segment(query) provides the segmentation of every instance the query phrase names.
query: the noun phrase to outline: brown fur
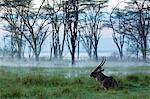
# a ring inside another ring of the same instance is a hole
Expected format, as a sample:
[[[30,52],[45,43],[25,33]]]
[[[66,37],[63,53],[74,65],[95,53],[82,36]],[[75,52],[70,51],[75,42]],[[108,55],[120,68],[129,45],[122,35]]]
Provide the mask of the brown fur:
[[[92,76],[91,74],[91,77],[94,77],[99,83],[101,88],[109,90],[107,89],[111,88],[115,88],[118,87],[118,84],[116,80],[111,76],[109,77],[105,75],[101,72],[94,74],[97,76]]]
[[[104,59],[99,66],[90,74],[90,76],[96,79],[99,83],[101,88],[108,90],[110,88],[114,88],[118,87],[118,84],[116,80],[111,76],[110,77],[103,74],[102,71],[104,71],[104,69],[101,69],[101,66],[105,63]]]

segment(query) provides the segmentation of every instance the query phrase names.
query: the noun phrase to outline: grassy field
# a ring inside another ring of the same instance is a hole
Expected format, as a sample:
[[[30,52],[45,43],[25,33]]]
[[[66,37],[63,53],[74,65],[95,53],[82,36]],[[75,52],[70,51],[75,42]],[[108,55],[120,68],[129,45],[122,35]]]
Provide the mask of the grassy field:
[[[89,74],[92,69],[92,68],[61,68],[39,68],[7,67],[2,67],[1,65],[0,70],[0,99],[11,98],[16,98],[23,99],[21,98],[30,99],[150,99],[150,75],[147,73],[134,73],[127,75],[114,75],[114,76],[119,83],[119,88],[115,89],[112,89],[107,91],[99,88],[98,84],[94,79],[89,77]],[[133,71],[139,68],[135,68],[131,68]],[[147,70],[149,67],[145,69],[147,67],[144,67],[144,70]],[[117,68],[113,70],[115,71],[119,68]]]

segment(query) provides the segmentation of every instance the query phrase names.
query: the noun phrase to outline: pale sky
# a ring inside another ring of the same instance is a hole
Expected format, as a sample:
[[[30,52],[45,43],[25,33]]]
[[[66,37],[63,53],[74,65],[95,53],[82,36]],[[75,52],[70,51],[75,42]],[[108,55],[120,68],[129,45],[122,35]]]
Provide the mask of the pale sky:
[[[119,5],[120,7],[119,8],[124,6],[125,4],[122,2],[126,2],[131,0],[109,0],[108,5],[108,9],[110,10],[115,7],[116,7],[119,2],[120,4]]]

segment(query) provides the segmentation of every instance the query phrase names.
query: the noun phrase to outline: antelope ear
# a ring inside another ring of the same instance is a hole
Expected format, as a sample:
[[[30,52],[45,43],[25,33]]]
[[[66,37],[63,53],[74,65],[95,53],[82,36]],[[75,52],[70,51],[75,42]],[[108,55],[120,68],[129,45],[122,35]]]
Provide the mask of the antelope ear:
[[[105,70],[103,69],[102,69],[101,72]]]

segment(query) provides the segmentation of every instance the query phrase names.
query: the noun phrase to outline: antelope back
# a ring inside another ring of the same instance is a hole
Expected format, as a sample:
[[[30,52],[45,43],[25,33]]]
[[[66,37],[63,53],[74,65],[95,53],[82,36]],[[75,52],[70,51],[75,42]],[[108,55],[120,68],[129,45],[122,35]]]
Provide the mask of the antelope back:
[[[106,77],[101,83],[101,87],[106,89],[113,88],[117,88],[118,86],[118,84],[116,80],[112,77]]]

